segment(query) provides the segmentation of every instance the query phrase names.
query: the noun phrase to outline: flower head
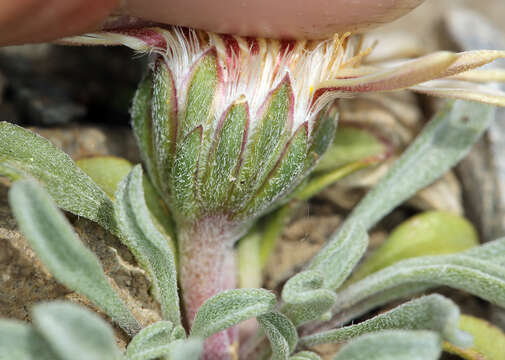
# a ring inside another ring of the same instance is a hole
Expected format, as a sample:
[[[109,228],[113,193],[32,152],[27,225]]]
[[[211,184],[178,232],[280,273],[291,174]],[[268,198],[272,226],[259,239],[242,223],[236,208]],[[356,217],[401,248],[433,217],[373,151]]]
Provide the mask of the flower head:
[[[336,119],[336,111],[331,105],[334,99],[353,96],[365,92],[391,91],[410,87],[415,91],[450,97],[459,97],[505,106],[505,95],[499,92],[475,87],[454,89],[429,80],[449,78],[464,72],[467,79],[479,75],[471,70],[505,55],[499,51],[478,51],[462,53],[439,52],[391,67],[361,66],[361,61],[371,49],[362,50],[361,36],[337,35],[326,41],[282,41],[221,35],[183,28],[171,27],[166,29],[157,28],[135,29],[88,35],[76,40],[91,43],[121,43],[139,51],[154,51],[158,58],[140,88],[133,106],[134,126],[150,176],[174,214],[178,223],[190,223],[206,217],[220,217],[237,224],[253,220],[286,197],[311,169],[331,141]]]

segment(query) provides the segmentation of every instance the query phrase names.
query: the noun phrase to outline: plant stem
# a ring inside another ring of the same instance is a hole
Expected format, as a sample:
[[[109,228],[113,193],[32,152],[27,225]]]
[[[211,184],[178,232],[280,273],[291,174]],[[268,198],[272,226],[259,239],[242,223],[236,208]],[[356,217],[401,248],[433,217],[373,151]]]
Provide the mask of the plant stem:
[[[237,274],[233,245],[238,236],[231,225],[222,218],[214,217],[203,219],[191,225],[179,230],[179,244],[180,278],[187,322],[191,326],[198,309],[207,299],[225,290],[236,288]],[[236,352],[238,341],[238,329],[234,327],[208,337],[205,342],[203,360],[210,360],[219,359],[228,360],[236,359]]]

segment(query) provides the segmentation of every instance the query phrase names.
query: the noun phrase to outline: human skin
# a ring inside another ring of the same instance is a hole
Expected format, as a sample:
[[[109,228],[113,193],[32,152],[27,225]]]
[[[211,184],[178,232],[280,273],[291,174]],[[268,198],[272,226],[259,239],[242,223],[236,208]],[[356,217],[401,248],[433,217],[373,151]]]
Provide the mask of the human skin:
[[[249,36],[284,38],[323,38],[337,32],[350,31],[362,31],[396,19],[421,4],[424,0],[188,0],[6,0],[0,0],[0,45],[8,45],[49,41],[64,37],[98,30],[106,24],[107,28],[124,25],[124,18],[116,15],[128,16],[154,22],[186,26],[217,32]],[[110,21],[111,14],[115,20]]]

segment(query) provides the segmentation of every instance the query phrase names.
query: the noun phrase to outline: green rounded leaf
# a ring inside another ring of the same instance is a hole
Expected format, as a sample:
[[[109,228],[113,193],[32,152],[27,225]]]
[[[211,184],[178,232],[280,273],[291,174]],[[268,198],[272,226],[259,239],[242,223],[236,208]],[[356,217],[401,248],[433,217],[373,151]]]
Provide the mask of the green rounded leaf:
[[[479,360],[483,359],[488,360],[502,360],[505,354],[505,334],[501,329],[482,319],[467,315],[461,315],[459,323],[459,328],[473,336],[473,345],[468,348],[458,348],[449,344],[444,344],[444,350],[460,356],[465,359],[472,360]]]
[[[112,198],[120,181],[129,173],[133,166],[128,160],[111,156],[104,156],[102,157],[97,157],[87,158],[76,161],[77,166],[83,170],[103,191]]]
[[[360,161],[372,157],[383,158],[388,150],[387,146],[374,134],[370,130],[362,129],[350,126],[339,126],[337,130],[332,144],[328,149],[314,171],[330,171],[353,162]]]
[[[391,234],[379,248],[360,265],[356,273],[352,276],[351,281],[356,281],[370,274],[404,259],[427,255],[439,255],[456,253],[479,245],[477,234],[472,224],[459,215],[441,211],[431,211],[413,217],[396,227]]]

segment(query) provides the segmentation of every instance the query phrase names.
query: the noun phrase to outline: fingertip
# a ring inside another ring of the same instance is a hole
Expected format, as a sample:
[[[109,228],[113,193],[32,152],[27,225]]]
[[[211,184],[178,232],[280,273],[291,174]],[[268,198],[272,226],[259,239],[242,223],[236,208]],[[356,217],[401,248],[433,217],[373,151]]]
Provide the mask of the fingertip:
[[[10,45],[39,42],[51,41],[62,37],[74,35],[97,29],[112,11],[118,8],[120,0],[18,0],[0,2],[0,45]]]

